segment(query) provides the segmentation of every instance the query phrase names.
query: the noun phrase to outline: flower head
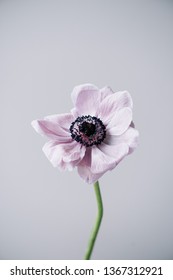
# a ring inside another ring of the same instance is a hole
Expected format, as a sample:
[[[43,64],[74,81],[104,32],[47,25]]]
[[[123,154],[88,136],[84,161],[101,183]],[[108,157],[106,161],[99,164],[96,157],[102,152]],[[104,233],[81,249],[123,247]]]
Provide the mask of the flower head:
[[[37,132],[48,137],[49,141],[43,146],[43,151],[54,167],[57,167],[62,170],[71,170],[76,167],[80,176],[88,183],[95,183],[106,171],[111,170],[116,167],[119,162],[127,155],[131,153],[136,148],[138,140],[138,132],[134,127],[132,120],[132,100],[130,94],[126,91],[122,91],[114,93],[108,86],[99,90],[96,86],[89,84],[86,84],[75,87],[71,95],[74,107],[69,114],[61,114],[48,116],[41,120],[33,120],[32,125]]]

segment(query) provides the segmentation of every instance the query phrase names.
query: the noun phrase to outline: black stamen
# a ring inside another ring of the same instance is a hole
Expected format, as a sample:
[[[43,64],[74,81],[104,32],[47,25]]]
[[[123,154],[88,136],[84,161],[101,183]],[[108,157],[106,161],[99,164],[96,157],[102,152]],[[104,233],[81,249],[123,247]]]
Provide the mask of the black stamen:
[[[83,133],[88,136],[90,136],[94,134],[95,132],[95,124],[84,121],[79,127],[79,131]]]
[[[102,144],[100,143],[105,139],[106,135],[106,130],[104,125],[100,119],[89,115],[87,116],[83,116],[79,117],[72,123],[70,127],[71,137],[76,141],[86,146],[87,147],[94,145]]]

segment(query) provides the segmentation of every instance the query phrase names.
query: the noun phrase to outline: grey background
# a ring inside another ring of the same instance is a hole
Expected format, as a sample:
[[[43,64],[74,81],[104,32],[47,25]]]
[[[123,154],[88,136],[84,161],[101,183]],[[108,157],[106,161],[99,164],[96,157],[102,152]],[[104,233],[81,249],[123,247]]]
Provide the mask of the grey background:
[[[173,259],[173,231],[172,148],[173,142],[172,121],[173,87],[172,81],[173,59],[173,40],[172,36],[173,20],[173,1],[116,0],[62,1],[37,1],[0,0],[0,129],[1,133],[0,178],[0,259],[82,259],[95,218],[97,209],[93,188],[82,181],[76,171],[62,173],[53,168],[42,152],[42,146],[48,140],[35,133],[30,124],[32,120],[51,114],[68,112],[72,107],[70,93],[75,85],[89,82],[101,87],[108,85],[115,91],[127,89],[131,93],[134,103],[134,121],[140,132],[140,143],[138,149],[130,156],[124,159],[118,167],[101,178],[100,182],[104,205],[104,217],[92,258],[97,259]]]

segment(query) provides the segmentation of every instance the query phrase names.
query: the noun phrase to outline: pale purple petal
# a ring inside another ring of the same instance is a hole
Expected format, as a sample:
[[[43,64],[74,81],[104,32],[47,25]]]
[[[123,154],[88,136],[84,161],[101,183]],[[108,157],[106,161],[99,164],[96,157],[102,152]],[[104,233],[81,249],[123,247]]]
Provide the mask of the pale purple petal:
[[[60,142],[66,142],[70,140],[71,138],[70,131],[69,129],[71,124],[74,120],[74,118],[72,114],[60,114],[58,115],[53,115],[45,117],[43,120],[34,120],[31,124],[33,127],[39,134],[47,136],[49,139],[56,140]]]
[[[100,102],[104,100],[102,99],[104,99],[108,96],[114,94],[114,93],[110,87],[106,86],[104,88],[100,89],[101,98],[100,96]]]
[[[127,144],[128,142],[129,148],[129,154],[133,152],[137,147],[139,142],[139,132],[135,129],[131,127],[125,132],[127,133],[124,133],[124,140]]]
[[[116,166],[116,162],[114,158],[111,156],[107,155],[98,148],[99,147],[94,146],[92,149],[91,158],[91,172],[94,173],[100,173],[105,172],[112,169]]]
[[[102,120],[105,125],[109,122],[110,119],[114,116],[115,112],[125,107],[127,107],[132,108],[133,104],[132,105],[132,100],[130,94],[126,91],[120,91],[122,92],[117,92],[111,95],[108,95],[101,103],[97,112],[98,113],[98,117]]]
[[[103,143],[102,143],[99,148],[95,148],[95,152],[93,154],[93,148],[91,149],[92,155],[92,161],[89,152],[87,156],[85,155],[84,159],[79,163],[78,168],[78,173],[83,180],[87,183],[91,184],[94,183],[101,178],[104,174],[106,171],[111,170],[116,167],[116,166],[128,153],[129,149],[128,145],[123,143],[115,146],[110,146]]]
[[[122,135],[118,136],[112,135],[107,135],[106,140],[105,138],[104,143],[111,146],[113,145],[113,146],[125,143],[126,144],[128,145],[129,149],[129,153],[132,153],[134,151],[138,144],[139,137],[139,133],[135,128],[131,127],[129,127],[127,131],[125,131]]]
[[[91,157],[92,147],[87,147],[86,150],[85,155],[81,161],[80,160],[80,165],[86,166],[90,167],[91,165]]]
[[[82,179],[86,182],[90,184],[95,182],[106,172],[103,172],[95,174],[91,172],[91,159],[92,147],[88,147],[86,150],[85,156],[83,158],[80,162],[78,166],[78,173]]]
[[[72,141],[68,143],[61,143],[63,144],[58,143],[55,141],[50,141],[46,143],[43,148],[43,151],[54,167],[57,167],[62,170],[67,170],[65,169],[71,170],[81,161],[85,154],[86,149],[85,147],[78,144],[77,142],[73,141]]]
[[[69,130],[71,123],[75,120],[73,114],[67,113],[65,114],[58,114],[46,116],[44,119],[47,120],[49,120],[55,123],[61,127],[65,130],[69,132]]]
[[[110,121],[109,121],[107,126],[106,127],[107,132],[105,132],[109,135],[120,135],[124,133],[128,128],[130,125],[132,121],[132,110],[130,108],[126,107],[125,107],[116,112],[115,114]]]
[[[99,148],[103,153],[111,157],[113,157],[116,163],[116,166],[129,152],[129,147],[127,143],[122,143],[115,145],[108,145],[104,143],[102,143]]]
[[[78,173],[81,178],[87,183],[91,184],[95,183],[98,179],[99,180],[100,177],[104,175],[103,174],[106,172],[96,174],[92,173],[90,168],[86,166],[79,165],[77,169],[78,169]]]
[[[96,116],[96,112],[98,108],[100,100],[100,93],[98,88],[93,85],[89,84],[84,84],[86,85],[83,85],[75,87],[72,93],[72,99],[77,112],[78,116],[85,115],[87,115]]]
[[[85,84],[79,85],[75,87],[74,88],[71,94],[72,101],[75,107],[79,94],[80,95],[82,91],[87,92],[91,90],[92,91],[96,91],[94,90],[98,91],[99,90],[96,86],[92,84],[87,83]]]
[[[38,133],[42,135],[46,136],[50,139],[59,141],[60,142],[65,142],[69,141],[70,137],[70,133],[65,130],[58,125],[50,121],[46,120],[34,120],[31,124],[36,131]]]
[[[71,113],[75,119],[79,116],[79,114],[76,108],[75,107],[71,109]]]

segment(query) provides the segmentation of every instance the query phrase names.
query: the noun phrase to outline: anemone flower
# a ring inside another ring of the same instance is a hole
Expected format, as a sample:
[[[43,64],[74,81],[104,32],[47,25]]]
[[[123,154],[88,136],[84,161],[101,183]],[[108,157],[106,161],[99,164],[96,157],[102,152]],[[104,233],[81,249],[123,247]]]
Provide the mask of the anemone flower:
[[[72,170],[76,167],[79,175],[84,181],[90,184],[94,183],[98,206],[98,216],[96,222],[89,244],[85,259],[89,259],[91,255],[94,244],[102,218],[103,212],[103,208],[98,179],[106,172],[115,168],[120,161],[126,156],[133,152],[137,145],[138,139],[138,131],[134,128],[134,124],[132,120],[132,99],[130,95],[127,91],[121,91],[114,93],[109,86],[99,89],[94,85],[90,84],[83,84],[75,87],[71,94],[72,100],[74,106],[70,113],[64,114],[59,114],[48,116],[43,119],[33,121],[32,125],[37,132],[42,135],[47,136],[49,140],[43,147],[43,151],[54,167],[57,167],[61,170]]]

